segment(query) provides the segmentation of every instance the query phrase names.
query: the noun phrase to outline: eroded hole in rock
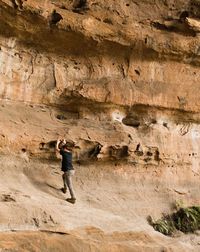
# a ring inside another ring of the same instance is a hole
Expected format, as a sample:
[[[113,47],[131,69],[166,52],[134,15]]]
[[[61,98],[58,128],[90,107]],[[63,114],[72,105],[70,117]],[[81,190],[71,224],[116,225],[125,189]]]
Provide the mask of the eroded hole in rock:
[[[149,156],[153,156],[153,153],[149,151],[147,151],[146,155]]]
[[[169,129],[168,124],[165,122],[163,122],[163,126],[168,129]]]
[[[165,25],[158,22],[152,22],[152,26],[156,28],[156,29],[163,30],[167,30],[167,27]]]
[[[161,160],[160,157],[160,153],[157,149],[155,152],[154,159],[156,161],[160,161]]]
[[[39,144],[39,148],[40,150],[44,149],[45,145],[45,143],[43,142]]]
[[[127,118],[123,118],[122,123],[128,126],[135,127],[133,128],[138,128],[140,125],[140,123],[137,117],[125,117]]]
[[[140,147],[140,142],[136,147],[136,151],[139,151]]]
[[[133,140],[132,136],[129,134],[128,133],[128,137],[132,140]]]
[[[185,36],[190,36],[194,37],[196,36],[196,32],[192,29],[183,21],[183,22],[179,19],[175,19],[173,20],[172,20],[168,23],[152,22],[152,26],[159,30],[167,31],[169,32],[173,32],[181,34]]]
[[[188,17],[189,17],[189,12],[187,11],[183,11],[180,15],[180,20],[184,20],[183,21]]]
[[[97,155],[100,153],[102,146],[100,143],[84,139],[75,144],[74,142],[71,142],[74,152],[74,160],[78,161],[80,163],[82,161],[88,161],[88,160],[93,158],[97,158]]]
[[[147,163],[151,161],[152,159],[149,157],[148,157],[143,160]]]
[[[21,151],[24,153],[26,153],[27,149],[26,151],[26,148],[22,148]]]
[[[53,10],[53,11],[50,17],[50,22],[49,20],[50,25],[56,25],[59,21],[63,19],[61,15],[60,14],[55,11],[57,10]]]
[[[56,116],[57,119],[63,121],[61,120],[66,120],[67,119],[64,115],[60,114]]]
[[[105,23],[113,25],[113,23],[111,19],[110,18],[106,18],[102,21]]]
[[[56,143],[58,142],[54,141],[51,141],[47,143],[49,144],[48,145],[50,149],[54,149],[56,147]]]
[[[94,148],[89,151],[88,156],[90,158],[96,158],[100,152],[102,147],[100,144],[97,144]]]
[[[120,157],[127,157],[128,155],[128,146],[122,146],[120,153]]]
[[[131,5],[127,3],[126,6],[129,7]]]
[[[128,146],[110,146],[109,151],[109,156],[112,158],[116,159],[120,159],[128,157]]]
[[[16,200],[9,194],[2,194],[0,197],[0,201],[3,202],[16,202]]]
[[[157,122],[157,120],[155,119],[151,119],[150,122],[152,124],[156,124]]]
[[[136,150],[134,151],[135,155],[139,156],[143,156],[144,154],[142,149],[141,148],[140,142],[136,147]]]
[[[87,1],[88,0],[74,0],[73,3],[73,8],[76,9],[82,9],[86,7]]]
[[[135,151],[134,153],[138,156],[143,156],[144,152],[143,154],[143,151]]]
[[[37,218],[32,218],[33,221],[35,226],[38,227],[40,226],[39,219]]]
[[[177,26],[177,21],[178,20],[174,21],[174,23],[171,21],[172,24],[170,25],[166,25],[162,23],[158,22],[154,22],[152,23],[153,27],[157,28],[155,29],[171,32],[180,32],[179,28],[175,27]]]
[[[140,75],[140,71],[136,69],[135,68],[135,72],[139,77]]]
[[[55,140],[51,140],[53,141],[45,142],[47,143],[41,142],[39,145],[39,150],[43,151],[43,152],[47,151],[50,152],[54,152],[54,149],[55,151],[57,141]],[[64,143],[62,141],[59,145],[59,148],[63,147]]]

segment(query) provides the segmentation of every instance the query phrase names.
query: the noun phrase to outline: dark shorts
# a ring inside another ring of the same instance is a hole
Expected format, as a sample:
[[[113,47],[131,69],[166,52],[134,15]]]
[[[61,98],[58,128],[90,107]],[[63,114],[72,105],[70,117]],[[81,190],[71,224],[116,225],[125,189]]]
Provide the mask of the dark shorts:
[[[61,171],[66,172],[71,170],[75,170],[73,168],[69,168],[63,167],[62,166]]]

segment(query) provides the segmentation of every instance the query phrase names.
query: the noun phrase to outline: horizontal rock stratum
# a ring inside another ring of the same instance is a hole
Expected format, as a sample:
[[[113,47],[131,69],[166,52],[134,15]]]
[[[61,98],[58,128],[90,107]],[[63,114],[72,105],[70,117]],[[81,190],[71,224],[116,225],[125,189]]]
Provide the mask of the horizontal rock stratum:
[[[66,246],[70,251],[199,251],[199,236],[179,234],[177,238],[167,238],[155,232],[146,220],[149,215],[156,219],[173,210],[173,206],[179,204],[187,206],[200,204],[199,194],[200,130],[200,35],[200,0],[122,0],[118,1],[110,0],[59,0],[0,0],[0,195],[0,238],[2,251],[66,251]],[[77,198],[76,205],[69,205],[60,191],[62,184],[59,155],[55,154],[55,144],[59,136],[75,143],[73,160],[76,171],[74,181]]]

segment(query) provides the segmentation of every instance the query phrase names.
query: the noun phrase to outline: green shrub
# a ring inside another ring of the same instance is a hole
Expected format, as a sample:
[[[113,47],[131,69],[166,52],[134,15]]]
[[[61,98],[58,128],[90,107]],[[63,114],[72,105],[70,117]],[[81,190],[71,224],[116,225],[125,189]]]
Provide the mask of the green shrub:
[[[149,221],[150,225],[152,225],[155,230],[162,233],[162,234],[167,235],[169,236],[174,234],[177,230],[181,231],[184,233],[192,233],[197,230],[200,229],[200,206],[192,206],[194,207],[182,208],[181,208],[176,212],[170,215],[166,215],[161,218],[160,220],[154,221],[150,217],[148,221]]]

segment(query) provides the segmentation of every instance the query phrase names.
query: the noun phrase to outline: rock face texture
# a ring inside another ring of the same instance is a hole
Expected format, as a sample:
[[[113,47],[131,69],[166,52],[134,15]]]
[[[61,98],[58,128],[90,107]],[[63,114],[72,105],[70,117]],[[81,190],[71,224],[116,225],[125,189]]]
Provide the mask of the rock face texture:
[[[145,220],[149,214],[155,218],[172,209],[172,205],[177,202],[182,202],[187,205],[199,204],[199,170],[200,112],[200,68],[200,0],[129,0],[125,1],[63,0],[0,0],[0,154],[1,174],[0,199],[1,231],[20,230],[24,232],[17,234],[20,243],[13,244],[13,235],[2,234],[3,242],[0,248],[12,250],[22,245],[35,251],[62,251],[66,244],[74,248],[68,251],[89,251],[92,245],[92,251],[169,251],[199,251],[199,239],[195,236],[183,236],[167,239],[155,233]],[[59,157],[55,152],[55,144],[58,137],[63,137],[75,143],[74,156],[74,164],[76,168],[75,185],[78,200],[75,206],[68,206],[59,190],[62,185],[59,163]],[[34,249],[25,241],[29,238],[35,240],[41,233],[28,233],[24,231],[50,230],[55,233],[44,233],[44,245],[40,242]],[[93,243],[93,239],[104,242],[105,246]],[[63,241],[62,236],[69,232],[70,237]],[[48,247],[47,240],[56,244]],[[73,247],[73,242],[81,245]]]

